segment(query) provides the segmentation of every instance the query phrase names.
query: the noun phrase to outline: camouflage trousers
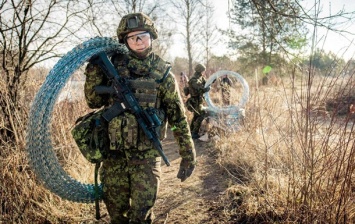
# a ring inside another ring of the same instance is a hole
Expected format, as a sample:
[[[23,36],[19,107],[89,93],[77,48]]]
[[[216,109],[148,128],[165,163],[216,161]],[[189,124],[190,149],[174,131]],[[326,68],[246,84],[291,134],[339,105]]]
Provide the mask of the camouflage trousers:
[[[133,160],[128,160],[124,157],[118,158],[110,158],[103,161],[100,173],[104,193],[103,200],[106,206],[111,219],[111,224],[122,224],[129,223],[150,224],[154,221],[153,207],[155,203],[160,182],[161,170],[161,157],[147,159]]]
[[[230,105],[230,101],[231,93],[230,89],[224,88],[222,88],[222,99],[223,105]]]
[[[203,100],[202,96],[195,96],[189,98],[186,103],[187,109],[192,112],[193,112],[193,117],[190,124],[190,129],[192,134],[198,134],[199,132],[200,127],[202,123],[202,122],[207,115],[207,113],[203,108]]]
[[[191,133],[195,133],[198,134],[203,120],[207,117],[207,112],[205,110],[201,110],[199,111],[194,113],[191,122],[190,127]]]

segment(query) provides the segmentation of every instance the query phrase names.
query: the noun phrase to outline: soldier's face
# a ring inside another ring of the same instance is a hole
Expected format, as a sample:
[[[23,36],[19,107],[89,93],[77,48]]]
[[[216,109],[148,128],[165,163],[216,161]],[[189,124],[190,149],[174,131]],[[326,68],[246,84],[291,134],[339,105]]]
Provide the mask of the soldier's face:
[[[133,31],[135,32],[128,33],[126,37],[126,41],[128,45],[131,50],[137,53],[141,53],[148,49],[151,45],[152,43],[150,35],[150,33],[145,31]]]

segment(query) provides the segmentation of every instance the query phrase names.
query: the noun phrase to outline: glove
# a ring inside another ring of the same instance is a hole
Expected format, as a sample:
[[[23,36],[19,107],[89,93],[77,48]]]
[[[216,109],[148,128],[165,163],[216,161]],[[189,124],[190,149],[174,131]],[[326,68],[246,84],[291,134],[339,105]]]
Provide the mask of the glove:
[[[180,164],[180,168],[178,174],[177,173],[177,178],[181,179],[181,182],[185,181],[188,177],[190,177],[193,172],[195,168],[196,162],[194,161],[190,161],[186,159],[182,159]]]

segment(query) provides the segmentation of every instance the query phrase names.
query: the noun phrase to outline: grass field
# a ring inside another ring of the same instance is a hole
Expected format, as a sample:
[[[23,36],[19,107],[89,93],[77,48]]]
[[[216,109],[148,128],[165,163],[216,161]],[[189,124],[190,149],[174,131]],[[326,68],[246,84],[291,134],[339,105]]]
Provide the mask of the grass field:
[[[253,78],[247,78],[250,89],[250,98],[246,106],[243,124],[238,132],[228,133],[218,129],[209,131],[221,139],[195,143],[201,163],[195,174],[196,177],[185,185],[170,182],[176,174],[178,157],[172,160],[175,164],[174,168],[163,168],[164,177],[161,192],[157,204],[157,223],[355,223],[355,170],[354,117],[349,108],[355,102],[353,80],[348,76],[326,77],[309,74],[292,74],[278,79],[270,79],[269,85],[262,85]],[[63,200],[43,187],[36,177],[28,163],[24,145],[2,140],[0,151],[1,188],[0,195],[0,223],[94,223],[94,204],[82,204]],[[70,130],[78,117],[86,113],[88,109],[83,100],[72,102],[64,100],[56,105],[53,115],[52,130],[52,142],[60,163],[73,178],[86,183],[93,183],[93,166],[83,158],[70,135]],[[234,104],[240,94],[240,86],[236,84],[232,100]],[[34,84],[26,90],[32,98],[39,86]],[[217,93],[212,94],[216,103],[222,102]],[[105,223],[110,221],[107,216],[99,222]],[[25,133],[25,123],[19,133]],[[167,150],[173,150],[166,141]],[[182,189],[189,190],[184,197]],[[172,197],[175,203],[168,203]],[[0,124],[7,122],[0,119]],[[105,213],[104,204],[101,212]]]

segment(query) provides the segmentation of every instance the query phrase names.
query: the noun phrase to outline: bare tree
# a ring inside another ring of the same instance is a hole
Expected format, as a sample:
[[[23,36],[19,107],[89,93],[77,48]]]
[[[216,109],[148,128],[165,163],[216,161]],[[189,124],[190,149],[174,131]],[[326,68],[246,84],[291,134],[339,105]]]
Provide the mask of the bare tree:
[[[23,142],[23,136],[16,131],[20,129],[26,114],[20,101],[19,96],[21,89],[21,85],[26,85],[26,75],[29,70],[40,63],[60,56],[60,51],[63,47],[80,39],[79,35],[81,28],[85,26],[85,21],[83,22],[80,15],[86,10],[85,5],[75,1],[59,1],[53,0],[49,1],[41,0],[20,0],[16,1],[2,1],[0,4],[0,38],[1,64],[2,88],[0,90],[0,115],[4,120],[3,124],[0,128],[0,133],[3,138],[9,140],[14,140],[18,143]],[[22,116],[15,117],[15,112],[19,112]]]
[[[209,0],[205,0],[203,4],[205,14],[204,18],[205,22],[203,28],[201,43],[203,47],[203,52],[201,52],[201,55],[203,55],[205,62],[207,72],[209,72],[209,63],[211,56],[211,50],[210,52],[211,47],[217,43],[217,33],[218,29],[215,27],[213,19],[214,17],[214,8],[213,3]]]
[[[154,20],[159,19],[158,15],[163,15],[162,11],[162,6],[165,1],[152,0],[122,0],[100,1],[89,0],[87,1],[25,0],[10,1],[0,0],[0,34],[1,68],[0,73],[3,78],[0,82],[0,92],[1,96],[0,101],[0,133],[4,140],[15,140],[16,143],[23,142],[23,135],[16,132],[23,129],[22,124],[25,123],[27,110],[20,101],[19,93],[23,90],[22,86],[26,84],[27,71],[45,61],[57,59],[73,47],[87,39],[96,36],[115,36],[118,24],[122,16],[128,13],[142,11],[148,15]],[[169,38],[164,38],[155,44],[160,52],[165,52],[168,43],[160,44]],[[164,34],[162,31],[159,36],[171,36],[171,33]]]
[[[185,41],[185,44],[187,52],[189,64],[189,75],[191,76],[193,72],[193,64],[195,55],[198,51],[197,46],[201,37],[203,26],[203,19],[205,15],[203,13],[200,0],[175,0],[170,2],[175,10],[173,12],[175,20],[179,25],[183,27],[182,31],[180,33],[183,37]]]
[[[171,27],[167,27],[171,24],[166,22],[168,17],[166,11],[167,5],[167,1],[159,0],[115,0],[100,2],[92,0],[88,0],[90,7],[85,19],[89,21],[90,27],[89,36],[115,36],[117,27],[120,20],[123,16],[129,13],[143,12],[149,16],[155,23],[158,28],[159,35],[159,39],[154,42],[154,51],[163,56],[167,54],[168,48],[171,44],[171,40],[172,32]]]
[[[86,15],[86,20],[90,22],[92,35],[108,36],[114,34],[120,20],[123,16],[129,13],[143,12],[149,16],[153,18],[153,20],[157,18],[155,15],[161,14],[161,11],[163,11],[163,6],[165,1],[153,0],[118,0],[102,1],[88,0],[90,7],[89,11]]]

